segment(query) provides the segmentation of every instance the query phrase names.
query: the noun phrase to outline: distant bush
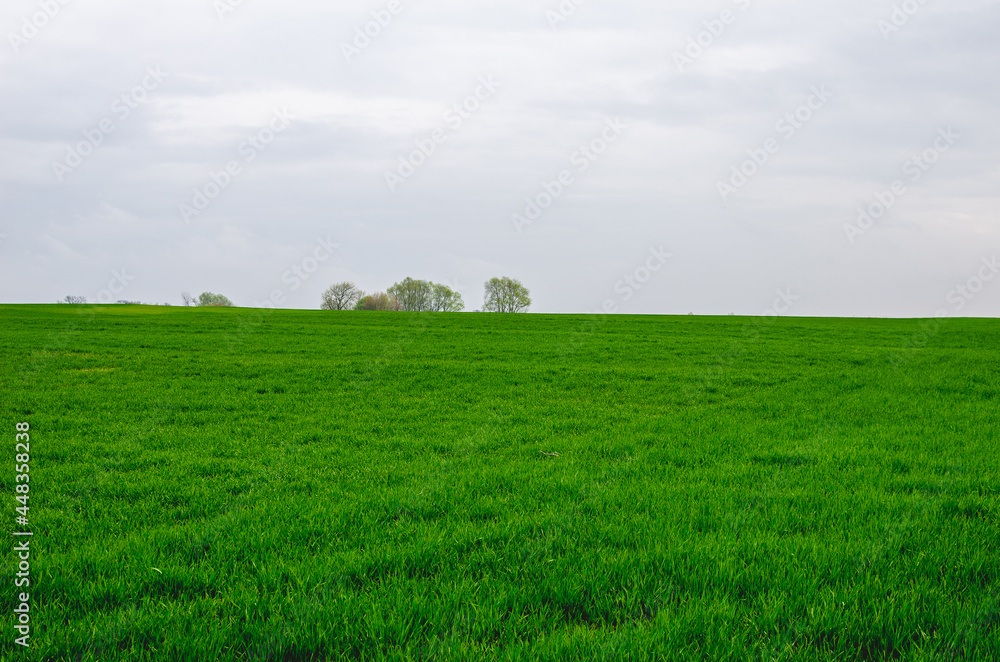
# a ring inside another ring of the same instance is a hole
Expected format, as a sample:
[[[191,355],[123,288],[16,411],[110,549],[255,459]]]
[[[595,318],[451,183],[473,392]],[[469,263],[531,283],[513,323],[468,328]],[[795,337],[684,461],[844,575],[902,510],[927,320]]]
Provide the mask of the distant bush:
[[[355,306],[355,310],[374,311],[397,311],[401,310],[401,306],[397,298],[384,293],[380,292],[362,297]]]
[[[203,292],[198,298],[197,305],[201,307],[231,307],[234,305],[228,298],[223,295],[209,292]]]
[[[87,304],[87,298],[82,296],[67,296],[62,300],[57,303],[76,304]]]

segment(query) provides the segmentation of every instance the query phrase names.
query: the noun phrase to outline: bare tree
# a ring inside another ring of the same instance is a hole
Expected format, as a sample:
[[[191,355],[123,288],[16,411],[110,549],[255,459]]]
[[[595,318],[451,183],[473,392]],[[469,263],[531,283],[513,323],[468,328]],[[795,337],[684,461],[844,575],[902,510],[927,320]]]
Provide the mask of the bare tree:
[[[61,301],[58,303],[75,304],[87,304],[87,298],[83,296],[71,296],[67,296]]]
[[[343,282],[330,286],[322,295],[322,299],[321,310],[351,310],[356,304],[364,295],[361,289],[351,282]]]
[[[530,307],[531,303],[530,293],[526,287],[517,280],[506,277],[493,278],[485,283],[485,298],[483,310],[487,312],[514,313],[524,312]]]
[[[182,306],[192,306],[195,302],[194,297],[188,291],[184,291],[181,293],[182,301]]]

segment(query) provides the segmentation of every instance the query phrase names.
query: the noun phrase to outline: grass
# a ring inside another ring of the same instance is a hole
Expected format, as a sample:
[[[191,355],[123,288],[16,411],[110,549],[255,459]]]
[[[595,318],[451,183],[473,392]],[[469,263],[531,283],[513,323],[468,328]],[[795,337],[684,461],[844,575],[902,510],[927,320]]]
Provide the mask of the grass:
[[[920,321],[306,312],[111,306],[0,306],[0,388],[11,451],[0,489],[12,495],[14,423],[31,423],[32,648],[15,656],[27,660],[1000,660],[1000,526],[998,322],[993,320]],[[12,612],[13,583],[0,592],[5,613]],[[13,500],[3,522],[8,539],[15,529]],[[12,577],[16,559],[7,553],[5,576]],[[13,660],[11,641],[5,641],[0,657]]]

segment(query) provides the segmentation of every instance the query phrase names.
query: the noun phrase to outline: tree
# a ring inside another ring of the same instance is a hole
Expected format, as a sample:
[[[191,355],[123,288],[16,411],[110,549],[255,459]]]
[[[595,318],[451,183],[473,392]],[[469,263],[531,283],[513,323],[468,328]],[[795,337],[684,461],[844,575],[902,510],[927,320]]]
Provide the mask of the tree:
[[[409,277],[395,284],[387,290],[388,294],[397,298],[401,310],[412,312],[430,311],[435,312],[458,312],[464,309],[464,303],[460,294],[446,286],[423,280],[416,280]]]
[[[487,312],[514,313],[526,311],[531,305],[530,292],[524,285],[517,280],[506,277],[493,278],[485,283],[485,298],[483,310]]]
[[[430,311],[432,307],[434,290],[433,284],[423,280],[415,280],[409,277],[395,284],[387,290],[388,295],[395,297],[399,302],[402,311],[412,312]]]
[[[464,303],[460,294],[447,286],[432,283],[432,298],[430,310],[437,312],[459,312],[464,310]]]
[[[373,294],[364,296],[359,300],[355,306],[355,310],[374,311],[397,311],[401,310],[400,304],[396,298],[385,293],[380,292]]]
[[[181,294],[182,300],[182,306],[189,306],[194,305],[195,301],[191,294],[187,291],[183,291]]]
[[[365,295],[354,283],[348,282],[343,282],[330,286],[322,295],[322,299],[321,310],[351,310],[359,300]]]
[[[234,305],[228,298],[223,295],[209,292],[204,292],[199,296],[197,305],[201,307],[231,307]]]
[[[87,298],[83,296],[66,296],[64,300],[63,300],[58,303],[75,304],[87,304]]]

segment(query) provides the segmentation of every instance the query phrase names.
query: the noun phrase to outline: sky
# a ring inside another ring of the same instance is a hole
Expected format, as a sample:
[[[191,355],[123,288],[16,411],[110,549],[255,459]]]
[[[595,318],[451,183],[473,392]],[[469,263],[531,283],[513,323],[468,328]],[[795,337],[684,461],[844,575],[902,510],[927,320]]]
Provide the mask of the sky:
[[[531,312],[899,317],[1000,315],[1000,84],[1000,2],[982,0],[654,1],[638,0],[371,0],[357,1],[173,0],[169,3],[103,0],[4,0],[0,22],[0,303],[52,303],[69,295],[179,305],[182,291],[223,293],[240,306],[316,309],[327,286],[347,280],[372,293],[408,277],[448,284],[461,293],[468,311],[482,307],[484,282],[495,275],[517,278],[532,292]]]

